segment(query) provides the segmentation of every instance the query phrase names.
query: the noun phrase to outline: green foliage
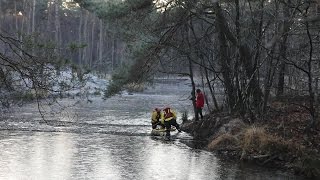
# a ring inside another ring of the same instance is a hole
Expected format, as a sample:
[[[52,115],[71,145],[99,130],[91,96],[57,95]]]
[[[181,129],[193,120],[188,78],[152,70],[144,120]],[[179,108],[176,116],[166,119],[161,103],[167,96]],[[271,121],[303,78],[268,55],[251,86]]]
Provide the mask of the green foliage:
[[[122,90],[123,86],[127,84],[128,82],[128,68],[127,66],[123,66],[117,70],[116,71],[112,76],[112,79],[109,85],[108,85],[106,90],[104,94],[104,97],[108,98],[118,93]]]
[[[112,80],[105,93],[105,97],[109,97],[116,94],[120,91],[125,88],[131,91],[140,91],[144,89],[143,82],[148,82],[152,76],[149,76],[151,72],[150,70],[155,63],[154,61],[156,60],[155,54],[153,54],[153,46],[149,44],[142,41],[139,41],[132,43],[130,47],[131,55],[130,59],[132,59],[131,61],[124,65],[115,72],[112,76]]]
[[[108,98],[118,93],[122,90],[122,86],[121,84],[117,84],[117,82],[111,82],[107,88],[107,89],[104,94],[104,97],[107,98]]]
[[[138,43],[139,42],[134,43],[137,45],[131,48],[131,57],[133,60],[129,70],[129,81],[133,83],[141,83],[148,82],[152,81],[152,75],[157,71],[155,71],[158,66],[159,59],[158,54],[158,48],[152,44],[148,43],[145,43],[141,41]]]
[[[185,110],[182,114],[182,121],[184,124],[187,120],[188,122],[188,112],[186,111]]]
[[[160,38],[151,34],[149,30],[156,29],[154,22],[159,18],[159,13],[155,10],[153,0],[128,0],[122,1],[114,0],[104,1],[77,0],[74,2],[80,3],[80,6],[88,10],[93,12],[102,19],[108,23],[110,32],[119,39],[126,42],[126,48],[129,55],[127,58],[131,61],[126,62],[127,70],[126,74],[129,77],[123,78],[126,83],[123,83],[123,80],[119,81],[119,79],[112,79],[110,86],[109,92],[117,92],[121,90],[123,84],[133,83],[139,84],[148,81],[149,74],[157,61],[157,56],[159,52],[155,50],[155,46]],[[74,49],[77,46],[73,46]],[[117,85],[121,84],[120,87]]]
[[[75,0],[75,2],[79,3],[81,7],[97,13],[98,16],[104,19],[108,18],[108,19],[112,20],[121,18],[127,15],[129,13],[127,12],[136,11],[140,11],[145,9],[149,9],[153,4],[153,0],[129,0],[121,1],[115,0],[103,1],[79,0]]]
[[[100,94],[102,93],[98,90],[96,90],[93,94],[93,95],[98,96],[102,95]]]
[[[152,9],[153,5],[152,0],[129,0],[123,1],[113,0],[103,1],[80,0],[76,0],[75,2],[79,3],[81,7],[82,7],[90,11],[95,13],[98,17],[105,21],[109,26],[108,30],[123,40],[127,42],[134,42],[141,41],[141,38],[147,34],[146,31],[148,29],[154,24],[146,19],[150,13],[153,13]],[[150,23],[147,26],[146,23]]]
[[[18,95],[14,98],[20,99],[27,102],[32,101],[36,98],[35,97],[34,93],[30,92],[32,91],[28,91],[20,95],[16,94]]]
[[[18,92],[13,92],[11,95],[11,100],[22,102],[29,102],[33,101],[38,98],[43,98],[47,97],[48,93],[46,90],[38,90],[36,91],[32,90],[29,90],[21,92],[16,91]]]

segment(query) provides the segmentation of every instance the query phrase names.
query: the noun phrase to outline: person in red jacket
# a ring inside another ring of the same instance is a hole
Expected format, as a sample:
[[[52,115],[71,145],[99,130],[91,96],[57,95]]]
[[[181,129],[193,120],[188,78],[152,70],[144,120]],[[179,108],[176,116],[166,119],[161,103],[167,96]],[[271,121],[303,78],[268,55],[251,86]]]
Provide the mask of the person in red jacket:
[[[204,106],[204,96],[200,89],[197,89],[196,92],[196,118],[195,116],[197,122],[199,119],[199,113],[202,121],[203,117],[202,110]]]

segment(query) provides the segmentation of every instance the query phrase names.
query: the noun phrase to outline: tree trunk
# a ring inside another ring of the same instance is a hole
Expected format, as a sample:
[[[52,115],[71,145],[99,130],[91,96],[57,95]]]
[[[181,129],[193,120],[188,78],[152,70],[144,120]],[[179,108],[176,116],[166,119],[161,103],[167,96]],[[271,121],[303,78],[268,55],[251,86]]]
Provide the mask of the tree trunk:
[[[188,56],[189,73],[189,75],[191,81],[192,89],[191,96],[193,97],[191,97],[194,109],[194,114],[196,118],[199,116],[196,116],[196,111],[197,113],[196,107],[196,103],[195,98],[196,100],[195,92],[195,88],[196,90],[195,85],[194,78],[193,69],[193,65],[192,60],[190,56]],[[196,121],[199,119],[195,119]]]
[[[55,53],[59,53],[60,41],[60,18],[59,13],[60,1],[58,0],[56,0],[54,1],[55,5],[55,42],[56,44]]]
[[[32,11],[32,27],[31,29],[32,35],[35,31],[35,21],[36,7],[36,0],[33,0]]]
[[[82,50],[83,51],[82,58],[82,64],[85,66],[87,66],[88,60],[88,47],[89,43],[88,38],[89,40],[88,35],[88,21],[89,13],[86,9],[85,14],[85,18],[83,28],[83,41],[84,41],[86,45]]]
[[[15,32],[16,30],[17,40],[19,37],[19,33],[18,30],[19,32],[18,22],[19,16],[17,10],[17,5],[16,0],[14,0],[14,5],[15,19]],[[0,1],[1,3],[1,0]]]
[[[23,38],[22,34],[23,35],[22,33],[24,32],[24,24],[25,18],[24,13],[21,17],[21,21],[20,32],[20,38],[19,36],[20,44],[20,48],[23,49]],[[25,7],[25,3],[26,5],[25,0],[23,2],[23,10]],[[20,57],[21,56],[23,55],[23,54],[21,50],[19,52]]]
[[[309,97],[310,95],[309,102],[309,106],[310,115],[311,115],[309,127],[308,129],[313,128],[314,128],[317,122],[317,120],[318,110],[314,108],[315,102],[315,94],[313,88],[313,77],[312,72],[313,74],[312,65],[313,47],[312,37],[311,36],[309,24],[310,23],[306,22],[306,28],[309,41],[310,48],[309,53],[309,59],[307,64],[308,66],[308,81]]]
[[[102,66],[103,54],[103,37],[104,39],[103,35],[104,33],[103,26],[103,22],[100,18],[99,23],[99,30],[100,28],[99,35],[99,47],[98,45],[99,49],[98,47],[99,51],[98,60],[99,60],[99,64],[100,68]]]
[[[283,29],[284,35],[283,33],[282,41],[280,41],[279,56],[278,58],[281,59],[279,76],[277,92],[277,96],[281,96],[284,92],[285,82],[285,76],[286,64],[284,60],[286,57],[287,47],[287,43],[288,33],[290,29],[290,23],[288,19],[290,18],[289,6],[288,8],[287,5],[283,5],[283,11],[284,19],[282,23]]]
[[[36,7],[36,0],[33,0],[32,9],[32,24],[31,31],[33,43],[35,42],[34,38],[35,32],[35,21]],[[34,55],[34,48],[31,49],[31,54]]]
[[[32,27],[32,14],[33,10],[32,9],[32,4],[31,6],[30,2],[27,1],[27,3],[28,11],[26,11],[27,13],[27,18],[28,16],[27,21],[27,25],[26,23],[27,27],[27,35],[30,35],[32,30],[31,31]]]
[[[270,94],[272,85],[274,81],[274,77],[276,70],[276,68],[279,62],[279,58],[274,66],[273,61],[274,60],[271,56],[269,62],[267,66],[267,71],[265,79],[265,88],[263,100],[263,106],[262,111],[265,116],[267,110],[267,106],[269,99]],[[271,54],[273,54],[274,50],[272,47]]]
[[[205,73],[206,81],[208,85],[208,87],[210,91],[211,97],[213,101],[215,108],[216,111],[219,111],[220,110],[218,104],[217,100],[215,96],[214,83],[211,84],[209,78],[208,71],[205,67],[204,69]]]
[[[89,67],[92,68],[94,55],[94,51],[92,50],[94,50],[94,46],[95,32],[95,16],[91,17],[93,18],[92,22],[91,37],[91,43],[90,54],[90,58],[88,59],[89,61]]]
[[[210,113],[211,111],[212,113],[212,109],[209,102],[205,92],[205,87],[204,76],[203,69],[206,69],[202,67],[206,67],[204,65],[204,61],[202,57],[201,60],[201,65],[199,67],[201,76],[202,90],[204,97],[205,102]],[[209,86],[211,85],[209,84],[208,84]]]
[[[111,54],[111,72],[113,72],[115,68],[115,36],[113,33],[112,40],[112,44],[111,51],[112,49]]]
[[[79,45],[83,46],[82,45],[82,28],[83,24],[82,26],[83,20],[83,16],[82,14],[83,12],[81,8],[80,13],[80,19],[78,31],[78,39]],[[78,49],[78,63],[80,67],[82,64],[82,49]]]
[[[232,79],[230,74],[232,71],[230,68],[231,60],[227,50],[228,47],[226,37],[224,32],[226,28],[224,23],[226,23],[221,11],[221,8],[218,2],[214,4],[214,5],[216,13],[216,18],[218,34],[218,38],[220,46],[220,56],[219,60],[221,64],[222,68],[222,74],[225,88],[227,97],[227,102],[228,108],[231,112],[234,111],[235,101],[234,86],[232,82]]]
[[[48,39],[50,39],[51,41],[52,36],[52,32],[51,34],[52,30],[51,28],[52,16],[52,9],[51,0],[49,0],[48,3],[47,10],[48,8],[47,19],[47,23],[46,30],[48,33]]]
[[[277,96],[279,96],[283,95],[284,91],[285,77],[285,73],[286,65],[284,61],[281,61],[280,65],[279,76],[278,83],[277,92]],[[284,54],[281,51],[279,52],[282,54]],[[280,48],[281,50],[281,47]]]

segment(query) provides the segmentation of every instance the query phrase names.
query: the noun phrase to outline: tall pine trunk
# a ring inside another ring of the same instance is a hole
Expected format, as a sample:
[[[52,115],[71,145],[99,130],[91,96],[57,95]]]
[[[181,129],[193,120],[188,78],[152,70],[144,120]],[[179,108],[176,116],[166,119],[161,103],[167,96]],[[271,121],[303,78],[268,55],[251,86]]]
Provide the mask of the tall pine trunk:
[[[103,58],[103,43],[104,35],[103,22],[100,18],[99,23],[99,38],[98,51],[99,49],[98,54],[99,52],[98,56],[99,66],[100,67],[102,66]]]
[[[55,5],[55,24],[54,22],[55,26],[55,42],[56,44],[55,53],[59,53],[60,41],[60,18],[59,14],[60,2],[59,0],[56,0],[54,1]]]
[[[83,46],[82,45],[82,34],[83,14],[82,16],[83,11],[81,8],[80,13],[80,20],[78,30],[78,41],[79,45]],[[78,65],[81,66],[82,64],[82,49],[78,49]]]
[[[89,13],[86,9],[85,14],[85,18],[83,28],[83,33],[82,38],[83,36],[83,41],[84,41],[86,45],[82,50],[83,51],[82,58],[82,64],[85,66],[87,66],[88,60],[88,49],[89,49],[88,47],[89,43],[88,38],[89,40],[88,35],[88,23]]]
[[[95,21],[96,23],[95,19],[96,20],[94,16],[92,16],[92,21],[91,36],[91,40],[90,47],[91,45],[90,52],[90,56],[89,54],[90,58],[88,59],[89,61],[89,67],[92,68],[93,66],[94,50],[93,52],[94,48],[95,32],[95,23],[96,25]]]

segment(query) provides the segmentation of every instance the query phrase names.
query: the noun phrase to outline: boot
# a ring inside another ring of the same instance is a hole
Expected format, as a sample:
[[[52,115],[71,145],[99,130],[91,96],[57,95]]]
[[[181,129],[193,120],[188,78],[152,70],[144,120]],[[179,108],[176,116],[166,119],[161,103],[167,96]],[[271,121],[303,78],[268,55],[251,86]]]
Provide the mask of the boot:
[[[167,141],[171,140],[170,139],[170,136],[165,136],[164,140]]]
[[[167,130],[166,133],[165,140],[170,140],[170,130]]]

